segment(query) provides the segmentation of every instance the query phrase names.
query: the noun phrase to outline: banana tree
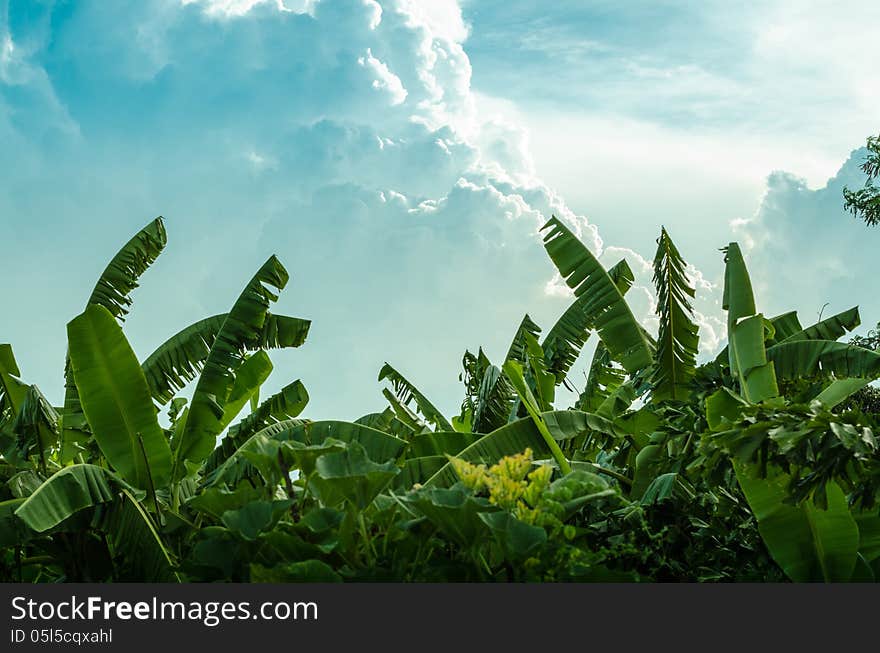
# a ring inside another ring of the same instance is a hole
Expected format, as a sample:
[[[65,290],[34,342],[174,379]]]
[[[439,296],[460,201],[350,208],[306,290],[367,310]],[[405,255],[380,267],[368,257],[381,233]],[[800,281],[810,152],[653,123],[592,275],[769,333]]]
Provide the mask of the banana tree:
[[[287,282],[288,274],[276,257],[271,257],[246,287],[229,312],[197,322],[173,336],[141,363],[121,329],[140,278],[167,245],[164,224],[160,217],[138,232],[113,258],[100,277],[82,313],[68,324],[68,355],[65,367],[64,407],[56,410],[35,387],[24,383],[10,345],[0,345],[0,424],[3,484],[13,493],[0,511],[9,530],[4,543],[16,549],[16,559],[39,559],[46,552],[58,563],[41,571],[67,580],[174,580],[178,578],[176,549],[180,549],[181,526],[190,522],[180,509],[181,497],[191,498],[209,468],[215,468],[247,437],[266,426],[296,417],[306,405],[309,396],[298,380],[261,403],[258,390],[273,368],[266,349],[299,346],[305,341],[310,324],[307,320],[271,314],[267,308]],[[163,428],[158,419],[158,407],[171,402],[172,428]],[[175,395],[191,381],[197,381],[191,406]],[[253,412],[234,424],[237,415],[250,402]],[[26,570],[19,564],[19,578],[24,579]]]

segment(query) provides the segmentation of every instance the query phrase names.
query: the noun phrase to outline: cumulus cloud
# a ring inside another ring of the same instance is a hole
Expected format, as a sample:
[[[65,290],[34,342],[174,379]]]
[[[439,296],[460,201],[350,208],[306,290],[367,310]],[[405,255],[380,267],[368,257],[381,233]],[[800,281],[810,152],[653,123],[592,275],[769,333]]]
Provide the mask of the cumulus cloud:
[[[798,309],[804,323],[815,321],[821,315],[826,316],[860,304],[863,322],[869,326],[880,320],[880,308],[874,296],[872,271],[875,266],[875,246],[880,234],[843,211],[843,186],[859,187],[866,179],[860,168],[867,152],[862,148],[853,152],[837,173],[823,186],[811,189],[804,179],[787,172],[777,171],[768,176],[766,193],[756,213],[749,218],[735,221],[732,225],[734,232],[747,249],[749,269],[760,308],[770,315]]]
[[[15,160],[31,162],[0,182],[0,215],[14,226],[16,251],[39,253],[13,260],[11,284],[28,283],[34,296],[24,303],[46,318],[36,325],[17,321],[3,334],[18,344],[24,367],[51,394],[60,394],[61,327],[76,312],[104,261],[133,230],[161,211],[169,218],[170,248],[143,282],[127,329],[137,350],[144,354],[180,325],[225,308],[267,254],[277,252],[294,277],[278,309],[314,319],[311,341],[301,350],[279,354],[274,386],[300,375],[313,394],[312,415],[357,416],[382,404],[374,378],[384,359],[399,365],[448,411],[460,400],[457,377],[462,350],[483,345],[498,359],[526,310],[548,329],[569,299],[544,292],[554,270],[542,248],[538,227],[553,213],[568,223],[598,255],[606,249],[597,229],[542,180],[531,158],[527,133],[518,124],[479,112],[471,86],[471,66],[463,44],[468,32],[456,2],[321,2],[175,1],[104,3],[93,0],[18,15],[18,5],[7,7],[0,35],[5,41],[0,88],[0,129],[15,139]],[[632,293],[641,317],[651,308],[650,293],[643,286]],[[37,299],[51,291],[55,302]]]

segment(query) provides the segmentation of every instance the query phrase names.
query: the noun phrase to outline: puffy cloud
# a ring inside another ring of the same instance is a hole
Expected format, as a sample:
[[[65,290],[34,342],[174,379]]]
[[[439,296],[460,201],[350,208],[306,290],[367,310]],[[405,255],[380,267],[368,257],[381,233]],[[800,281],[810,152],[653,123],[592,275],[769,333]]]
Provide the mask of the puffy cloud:
[[[531,158],[527,135],[519,125],[480,113],[470,86],[471,66],[462,44],[468,33],[456,2],[431,3],[324,0],[319,2],[175,1],[102,3],[95,0],[43,8],[37,15],[23,16],[19,5],[7,7],[0,86],[0,128],[13,144],[15,161],[26,161],[0,182],[0,219],[14,225],[10,283],[30,287],[21,313],[45,316],[37,325],[18,319],[7,329],[27,372],[52,395],[59,395],[64,322],[77,312],[105,260],[131,232],[160,211],[169,218],[170,247],[143,282],[127,329],[136,349],[144,355],[173,330],[208,313],[224,310],[266,255],[277,252],[294,277],[278,310],[315,319],[311,339],[302,350],[281,353],[272,386],[301,375],[314,397],[310,414],[355,417],[382,404],[374,378],[383,360],[393,361],[449,411],[459,401],[458,370],[463,348],[483,345],[498,359],[526,310],[548,328],[568,299],[543,292],[554,268],[543,251],[538,228],[552,213],[569,223],[597,254],[605,247],[596,228],[540,179]],[[634,292],[642,314],[651,308],[644,288]]]
[[[758,210],[751,218],[738,220],[733,223],[734,232],[747,248],[749,269],[760,308],[770,315],[799,309],[802,321],[806,323],[860,304],[863,321],[870,326],[880,320],[880,308],[874,296],[872,271],[875,266],[875,248],[871,245],[880,235],[843,211],[843,186],[858,187],[866,181],[860,167],[865,155],[864,149],[853,152],[834,177],[818,188],[810,188],[805,180],[787,172],[776,171],[767,178],[767,190]]]

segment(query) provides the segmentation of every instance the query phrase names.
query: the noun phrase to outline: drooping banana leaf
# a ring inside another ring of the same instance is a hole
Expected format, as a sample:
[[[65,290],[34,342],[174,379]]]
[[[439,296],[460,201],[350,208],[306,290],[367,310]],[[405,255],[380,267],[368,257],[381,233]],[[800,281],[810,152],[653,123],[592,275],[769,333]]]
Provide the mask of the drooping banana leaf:
[[[779,342],[803,330],[796,311],[791,311],[769,319],[773,325],[775,334],[774,338],[775,342]]]
[[[233,386],[236,373],[244,361],[243,353],[248,344],[261,336],[269,306],[277,297],[270,288],[280,290],[285,287],[289,278],[287,271],[276,257],[271,256],[247,285],[233,306],[217,335],[196,386],[186,419],[175,445],[175,476],[183,468],[183,461],[201,462],[213,451],[216,439],[222,430],[224,409]]]
[[[837,340],[860,325],[860,316],[858,306],[820,321],[806,328],[792,334],[783,339],[776,337],[777,343],[799,340]]]
[[[749,469],[738,463],[736,467],[736,475],[748,503],[758,522],[758,529],[770,553],[789,578],[796,582],[820,581],[843,582],[850,580],[855,566],[859,545],[859,530],[847,504],[846,497],[838,485],[830,482],[826,487],[828,509],[819,509],[810,498],[797,507],[786,503],[788,476],[778,473],[763,479],[753,476]]]
[[[130,239],[113,257],[99,278],[85,306],[101,305],[120,322],[124,321],[132,301],[130,295],[138,286],[138,279],[160,255],[167,243],[167,236],[161,215],[148,224]],[[64,462],[72,458],[77,444],[89,438],[88,426],[84,418],[76,387],[73,381],[69,360],[65,360],[65,395],[62,414],[62,458]]]
[[[172,557],[150,517],[137,500],[128,490],[123,489],[119,497],[111,503],[99,506],[91,527],[104,533],[114,562],[114,580],[121,582],[180,582],[172,561]]]
[[[658,298],[657,311],[660,322],[654,369],[651,376],[652,396],[656,401],[686,399],[690,392],[690,382],[696,373],[696,359],[698,347],[698,328],[695,323],[691,301],[696,293],[688,279],[685,263],[664,227],[658,240],[658,247],[654,261],[654,281]]]
[[[545,226],[544,246],[568,286],[573,289],[576,297],[586,296],[590,298],[583,306],[590,319],[589,327],[596,330],[614,360],[618,361],[628,372],[633,373],[651,365],[653,348],[615,283],[591,252],[554,216]]]
[[[172,399],[175,394],[198,375],[207,359],[217,334],[226,318],[226,313],[206,318],[188,326],[161,344],[141,365],[148,382],[153,398],[163,405]]]
[[[245,454],[256,447],[260,446],[261,441],[267,439],[277,439],[283,441],[290,439],[296,428],[304,424],[305,420],[291,419],[272,424],[259,430],[240,443],[227,437],[206,460],[203,469],[204,482],[207,487],[223,482],[235,487],[242,479],[251,475],[254,470],[250,464]]]
[[[164,433],[159,424],[156,409],[152,401],[146,381],[136,357],[117,322],[109,311],[101,305],[91,305],[86,311],[68,324],[69,349],[71,365],[82,407],[96,442],[110,464],[126,481],[139,488],[161,487],[168,483],[171,469],[171,452]]]
[[[143,362],[142,367],[148,380],[153,398],[164,406],[174,395],[201,372],[217,336],[228,315],[224,313],[201,320],[185,328],[164,342]],[[261,349],[297,347],[304,343],[310,327],[310,321],[298,318],[267,313],[263,327],[257,335],[245,343],[245,349],[252,351]]]
[[[16,509],[15,514],[28,527],[39,534],[57,526],[81,510],[116,500],[122,490],[130,488],[126,483],[110,470],[90,464],[76,464],[62,469],[48,479]]]
[[[868,385],[871,381],[870,379],[854,378],[845,378],[841,379],[835,379],[822,390],[814,399],[819,401],[827,408],[833,408],[861,389]]]
[[[850,378],[859,378],[871,380],[880,377],[880,353],[850,344],[827,340],[790,340],[767,348],[767,357],[775,366],[777,375],[780,379],[791,380],[801,378],[824,377],[833,374],[837,379]]]
[[[391,382],[394,392],[398,399],[403,405],[408,406],[413,399],[419,411],[429,423],[433,424],[438,430],[449,431],[454,430],[451,424],[435,406],[411,383],[386,362],[380,371],[378,379],[380,382],[387,379]]]

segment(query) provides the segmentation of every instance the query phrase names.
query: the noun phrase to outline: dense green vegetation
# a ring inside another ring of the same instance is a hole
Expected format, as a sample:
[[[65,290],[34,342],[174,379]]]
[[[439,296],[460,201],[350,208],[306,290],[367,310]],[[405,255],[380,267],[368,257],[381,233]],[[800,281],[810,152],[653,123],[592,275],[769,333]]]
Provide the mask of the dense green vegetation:
[[[197,581],[404,580],[408,581],[727,580],[872,581],[880,570],[880,528],[876,415],[858,394],[880,374],[880,353],[840,339],[860,323],[856,308],[804,327],[794,311],[769,318],[759,312],[741,250],[735,242],[725,248],[724,304],[730,344],[710,362],[698,364],[699,338],[686,265],[666,230],[661,230],[654,267],[659,329],[656,339],[639,324],[624,298],[635,279],[625,260],[606,270],[568,228],[554,217],[543,229],[546,252],[574,294],[572,303],[546,333],[526,315],[514,330],[505,359],[494,363],[480,350],[462,357],[464,396],[459,414],[445,415],[396,368],[386,364],[379,372],[388,406],[353,422],[308,420],[301,417],[309,397],[298,380],[261,399],[260,388],[272,369],[268,350],[304,344],[310,321],[269,312],[289,276],[275,256],[264,263],[226,312],[185,327],[141,361],[121,329],[139,279],[166,246],[162,219],[147,225],[112,259],[78,317],[69,322],[64,404],[55,407],[22,376],[10,345],[0,346],[0,577],[15,581]],[[555,396],[591,335],[597,342],[583,390],[572,407],[560,407]]]

